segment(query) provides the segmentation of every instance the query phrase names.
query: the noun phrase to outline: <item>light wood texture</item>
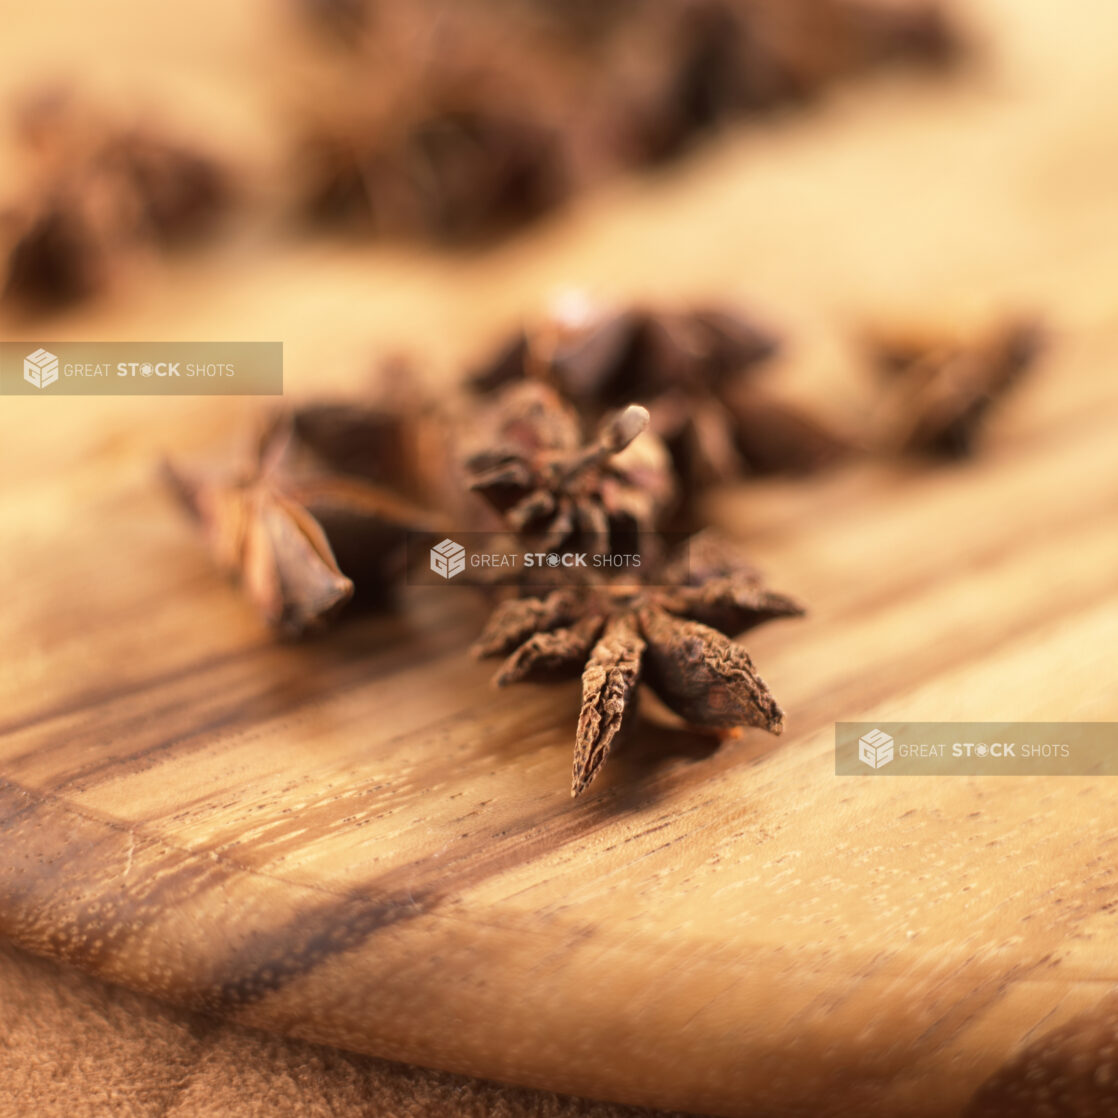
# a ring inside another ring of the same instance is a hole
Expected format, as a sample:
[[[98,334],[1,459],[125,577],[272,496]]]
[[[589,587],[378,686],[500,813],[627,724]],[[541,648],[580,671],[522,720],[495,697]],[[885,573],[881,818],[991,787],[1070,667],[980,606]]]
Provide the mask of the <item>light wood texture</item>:
[[[567,798],[578,684],[490,691],[490,668],[463,655],[484,615],[467,588],[414,589],[394,616],[356,620],[321,641],[275,644],[217,574],[153,480],[158,451],[197,449],[237,425],[249,405],[207,400],[6,399],[0,405],[0,648],[0,933],[139,990],[267,1028],[445,1069],[602,1097],[732,1115],[756,1113],[950,1115],[1008,1098],[1037,1101],[1039,1063],[1108,1101],[1118,943],[1114,829],[1118,781],[1078,779],[836,779],[831,725],[840,718],[1118,720],[1113,658],[1118,644],[1118,75],[1111,56],[1118,15],[1107,0],[1066,7],[990,0],[966,11],[992,38],[986,66],[945,86],[886,80],[845,93],[812,116],[742,132],[657,180],[616,184],[519,241],[477,259],[255,239],[169,266],[95,307],[35,329],[4,323],[6,337],[282,338],[291,393],[356,386],[373,347],[420,347],[439,376],[564,282],[620,295],[742,297],[786,326],[797,343],[791,381],[856,420],[860,395],[847,337],[864,320],[925,313],[975,319],[1005,308],[1039,306],[1057,328],[1052,358],[1001,414],[982,459],[957,469],[862,466],[817,482],[759,486],[712,499],[711,515],[744,538],[777,587],[805,598],[811,617],[761,629],[746,644],[789,716],[782,740],[751,732],[712,751],[685,734],[648,726],[581,801]],[[169,94],[214,87],[188,35],[177,53],[139,16],[127,34]],[[219,58],[246,48],[255,26],[246,13],[212,25]],[[264,110],[226,72],[233,130]],[[46,34],[28,8],[8,6],[29,44]],[[69,21],[58,51],[80,58],[81,20]]]

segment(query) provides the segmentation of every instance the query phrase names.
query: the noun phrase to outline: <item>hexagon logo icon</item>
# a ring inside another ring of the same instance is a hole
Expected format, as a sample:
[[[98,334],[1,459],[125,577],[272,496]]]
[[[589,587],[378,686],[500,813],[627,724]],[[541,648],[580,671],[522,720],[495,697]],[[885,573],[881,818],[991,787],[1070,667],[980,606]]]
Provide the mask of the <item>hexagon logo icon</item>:
[[[865,764],[872,768],[877,769],[882,767],[894,759],[894,739],[879,729],[874,729],[859,739],[859,759]]]
[[[41,389],[46,387],[58,380],[58,358],[43,348],[39,348],[24,359],[24,379],[36,387]]]
[[[431,570],[448,580],[454,577],[465,569],[465,547],[448,538],[430,549],[430,564]]]

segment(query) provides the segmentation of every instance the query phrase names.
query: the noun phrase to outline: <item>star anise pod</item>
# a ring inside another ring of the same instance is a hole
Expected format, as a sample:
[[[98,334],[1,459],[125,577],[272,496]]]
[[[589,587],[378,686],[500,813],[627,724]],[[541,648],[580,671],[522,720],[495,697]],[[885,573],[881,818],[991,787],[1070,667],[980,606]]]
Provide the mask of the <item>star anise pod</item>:
[[[784,75],[789,96],[808,99],[836,81],[887,64],[898,62],[935,68],[955,62],[963,51],[963,42],[943,6],[935,2],[876,0],[785,0],[776,4],[765,0],[745,0],[737,6],[750,14],[755,34],[766,44],[775,64]]]
[[[655,437],[646,432],[650,414],[640,405],[629,405],[605,417],[592,440],[584,443],[578,414],[550,386],[530,382],[508,388],[492,407],[485,449],[467,456],[464,466],[467,486],[484,497],[514,531],[539,539],[543,550],[586,550],[598,553],[641,547],[641,537],[651,534],[675,493],[667,453]]]
[[[164,472],[175,493],[199,524],[219,566],[238,579],[246,595],[269,624],[294,637],[331,619],[354,594],[354,577],[378,595],[402,573],[406,557],[406,535],[409,530],[428,532],[444,527],[439,518],[384,486],[324,468],[311,447],[298,440],[299,413],[279,412],[268,421],[246,465],[217,475],[186,471],[167,462]]]
[[[677,715],[695,726],[724,729],[746,725],[781,734],[784,714],[745,651],[728,638],[773,618],[802,615],[804,609],[793,599],[766,589],[758,572],[713,536],[705,534],[690,541],[691,548],[641,584],[619,579],[577,586],[558,587],[545,594],[507,599],[498,606],[474,648],[475,656],[507,656],[495,679],[500,686],[525,680],[569,677],[581,673],[583,686],[572,773],[572,795],[581,794],[601,769],[636,699],[637,685],[644,682]]]
[[[321,36],[329,45],[352,48],[360,42],[362,37],[369,29],[372,19],[372,3],[368,0],[294,0],[294,6],[307,25]]]
[[[379,6],[348,65],[340,66],[341,85],[325,97],[301,129],[304,137],[297,172],[302,210],[314,220],[380,235],[412,235],[450,241],[468,241],[505,232],[560,202],[568,192],[568,154],[562,140],[555,97],[550,88],[547,60],[527,58],[523,38],[487,9],[433,0],[420,0],[418,6]]]
[[[230,177],[213,159],[180,142],[150,131],[108,123],[65,90],[46,90],[30,100],[16,117],[31,180],[25,204],[15,206],[20,227],[9,250],[4,296],[33,307],[59,305],[90,295],[109,282],[116,264],[143,245],[171,246],[207,231],[231,201]]]
[[[231,187],[228,175],[212,158],[179,141],[151,132],[133,128],[108,133],[98,156],[103,172],[120,183],[120,190],[128,192],[135,235],[146,237],[164,246],[185,242],[209,230],[230,201]]]
[[[36,209],[12,215],[9,222],[16,230],[10,245],[2,294],[4,300],[32,307],[62,306],[86,298],[105,286],[111,271],[111,255],[102,230],[90,221],[83,208],[72,196],[60,194],[43,200]]]
[[[903,450],[952,457],[965,457],[973,452],[979,433],[990,410],[1021,381],[1041,352],[1044,337],[1034,322],[1022,321],[1003,325],[984,337],[967,340],[954,337],[911,334],[879,335],[868,340],[873,361],[891,381],[891,442]]]
[[[944,65],[959,53],[959,38],[940,6],[835,0],[656,0],[644,4],[628,26],[613,34],[614,97],[626,124],[621,133],[629,156],[639,163],[677,156],[699,136],[728,121],[810,101],[839,80],[891,62],[922,65]]]
[[[661,161],[679,155],[701,135],[728,120],[800,99],[801,93],[786,65],[759,29],[754,6],[726,0],[699,0],[689,3],[670,3],[651,8],[645,16],[647,25],[635,33],[644,48],[621,90],[628,93],[628,105],[621,101],[627,117],[624,135],[633,158],[640,163]]]
[[[542,0],[495,0],[463,4],[458,0],[417,0],[402,6],[362,0],[297,0],[312,25],[348,47],[311,110],[321,118],[306,127],[297,172],[309,181],[299,193],[304,213],[372,230],[464,239],[503,231],[516,222],[533,218],[578,189],[627,167],[675,157],[706,132],[734,119],[806,102],[840,80],[894,60],[917,64],[950,60],[957,51],[957,36],[938,5],[848,0],[580,0],[559,4]]]
[[[314,220],[364,229],[375,234],[424,236],[447,241],[463,241],[498,233],[534,218],[558,203],[566,192],[562,155],[556,137],[546,128],[508,111],[462,108],[435,110],[403,126],[349,135],[321,131],[306,138],[301,164],[310,171],[305,191],[305,209]]]
[[[575,295],[558,304],[551,315],[533,329],[519,331],[489,362],[470,377],[471,386],[482,392],[525,378],[554,384],[591,418],[625,401],[636,401],[650,409],[652,430],[666,442],[685,489],[730,479],[742,472],[806,472],[829,464],[851,452],[851,441],[817,418],[755,386],[755,372],[780,349],[776,336],[736,311],[721,307],[702,307],[687,311],[666,311],[644,308],[610,311]]]

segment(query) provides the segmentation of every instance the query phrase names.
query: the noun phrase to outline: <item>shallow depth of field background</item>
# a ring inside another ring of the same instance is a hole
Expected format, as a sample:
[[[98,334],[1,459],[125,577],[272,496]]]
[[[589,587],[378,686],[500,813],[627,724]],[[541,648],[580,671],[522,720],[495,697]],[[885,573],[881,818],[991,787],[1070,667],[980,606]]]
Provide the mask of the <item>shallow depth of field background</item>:
[[[49,0],[39,5],[0,5],[0,105],[44,80],[66,80],[124,118],[144,120],[228,157],[244,176],[246,202],[217,243],[152,264],[103,298],[39,323],[0,317],[5,337],[282,339],[289,392],[357,385],[377,353],[404,349],[435,375],[447,375],[563,287],[577,284],[601,296],[710,297],[741,301],[787,333],[790,357],[779,372],[785,383],[810,394],[823,384],[839,414],[862,398],[851,339],[867,321],[984,321],[989,313],[1037,309],[1075,342],[1078,327],[1112,320],[1116,312],[1114,243],[1118,234],[1118,81],[1109,52],[1118,17],[1104,0],[1088,0],[1058,11],[1041,2],[971,0],[954,6],[977,48],[975,60],[943,78],[897,73],[856,80],[812,107],[731,128],[662,171],[612,181],[489,250],[447,253],[426,247],[355,242],[293,230],[281,214],[293,109],[316,88],[312,73],[323,61],[285,5],[260,1],[157,6],[119,0],[93,5]],[[86,400],[5,401],[22,462],[36,473],[62,468],[97,442],[144,425],[144,439],[172,439],[177,417],[202,408],[219,424],[238,410],[190,400],[103,403]],[[0,198],[17,196],[21,170],[1,129]]]

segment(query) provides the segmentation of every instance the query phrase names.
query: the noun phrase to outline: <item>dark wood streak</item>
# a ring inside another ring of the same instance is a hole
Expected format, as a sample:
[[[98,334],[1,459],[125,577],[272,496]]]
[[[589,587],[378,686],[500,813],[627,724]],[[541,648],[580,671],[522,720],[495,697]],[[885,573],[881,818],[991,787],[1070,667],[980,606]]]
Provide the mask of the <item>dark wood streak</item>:
[[[1118,1030],[1118,994],[1110,993],[1087,1011],[1035,1039],[991,1074],[973,1095],[965,1111],[965,1118],[999,1118],[1008,1114],[1018,1118],[1042,1118],[1054,1114],[1100,1118],[1118,1116],[1118,1068],[1114,1054],[1114,1038]]]
[[[267,997],[331,958],[363,946],[381,929],[426,916],[463,893],[547,853],[551,854],[616,825],[616,797],[604,797],[592,806],[575,803],[565,797],[537,814],[524,814],[497,834],[487,831],[463,836],[452,858],[434,865],[430,859],[398,866],[363,884],[360,894],[337,894],[301,909],[293,919],[268,931],[252,934],[242,947],[222,960],[219,979],[202,994],[202,1005],[216,1012],[232,1012]]]
[[[314,898],[289,925],[270,931],[242,927],[233,921],[216,926],[200,946],[212,951],[224,941],[230,947],[217,973],[207,974],[206,961],[186,955],[176,960],[165,943],[167,973],[158,968],[133,976],[141,988],[195,1008],[217,1011],[251,1003],[334,954],[359,945],[380,926],[420,914],[430,906],[413,895],[388,900],[373,881],[370,894],[333,894],[322,887],[294,886],[224,857],[201,855],[82,812],[63,801],[0,778],[0,827],[9,841],[18,838],[24,864],[5,863],[0,873],[0,932],[32,951],[63,959],[83,969],[112,977],[114,956],[150,936],[159,918],[176,908],[186,908],[212,890],[228,894],[231,877],[243,875],[233,894],[256,899],[270,891],[301,893]],[[93,889],[89,882],[114,883],[113,866],[123,868],[115,888]]]
[[[120,690],[117,694],[99,696],[90,707],[76,699],[46,712],[38,718],[24,719],[0,729],[0,738],[16,731],[32,729],[65,717],[75,717],[120,701],[128,713],[99,730],[112,740],[130,740],[137,730],[154,723],[163,727],[178,720],[179,730],[128,754],[112,756],[57,773],[49,785],[56,792],[156,763],[160,755],[205,747],[214,731],[257,725],[265,719],[284,717],[320,702],[323,695],[340,696],[452,650],[468,640],[473,627],[466,620],[438,632],[432,641],[401,646],[379,645],[369,656],[367,631],[333,645],[285,648],[268,641],[219,658],[205,659]],[[4,759],[10,770],[55,750],[63,754],[73,750],[76,737],[71,734],[45,735],[29,748]],[[247,692],[230,693],[228,671],[232,665],[266,661],[271,657],[281,657],[279,673],[262,663]],[[187,695],[160,704],[159,690],[196,679],[197,687]],[[202,721],[199,717],[199,693],[213,698],[218,710]],[[146,695],[146,706],[135,702]],[[366,655],[353,654],[363,648]]]
[[[23,865],[6,863],[0,881],[0,931],[30,949],[62,959],[99,974],[114,953],[150,920],[171,906],[191,900],[220,879],[221,867],[216,861],[194,858],[159,841],[140,836],[128,828],[86,815],[63,801],[0,778],[0,826],[10,847],[21,850]],[[143,872],[130,879],[128,866],[139,855]],[[94,893],[89,883],[99,880],[110,886]],[[113,866],[121,865],[121,879],[114,881]]]
[[[211,656],[117,687],[95,688],[85,692],[78,692],[64,700],[27,715],[0,723],[0,739],[64,718],[90,713],[99,708],[134,698],[159,688],[183,682],[208,671],[220,671],[232,664],[248,659],[271,646],[271,640],[263,640],[243,648],[235,649],[220,655]],[[17,762],[22,760],[25,755],[20,754],[8,759]]]
[[[220,975],[213,985],[200,993],[200,1006],[219,1014],[228,1014],[260,1001],[334,957],[363,946],[380,930],[428,914],[437,904],[440,897],[421,893],[385,899],[346,897],[302,911],[296,919],[275,929],[249,932],[240,946],[222,960]]]

